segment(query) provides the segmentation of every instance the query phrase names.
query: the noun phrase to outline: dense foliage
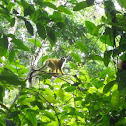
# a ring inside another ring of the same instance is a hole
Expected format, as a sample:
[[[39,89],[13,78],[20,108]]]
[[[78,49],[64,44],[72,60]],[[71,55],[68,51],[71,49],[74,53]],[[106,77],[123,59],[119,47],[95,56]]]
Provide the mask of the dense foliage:
[[[126,4],[126,0],[81,0],[57,0],[35,0],[31,1],[27,0],[1,0],[0,3],[0,126],[72,126],[126,126],[126,80],[125,82],[126,74],[126,70],[118,70],[115,62],[118,62],[119,57],[122,61],[126,61]],[[37,72],[33,76],[29,76],[33,69],[34,68],[39,68],[47,58],[59,58],[63,56],[67,58],[66,62],[63,69],[64,75],[59,74],[55,75],[44,68],[44,72]],[[101,14],[97,13],[99,8],[105,11]],[[33,85],[29,85],[28,79],[32,79]]]

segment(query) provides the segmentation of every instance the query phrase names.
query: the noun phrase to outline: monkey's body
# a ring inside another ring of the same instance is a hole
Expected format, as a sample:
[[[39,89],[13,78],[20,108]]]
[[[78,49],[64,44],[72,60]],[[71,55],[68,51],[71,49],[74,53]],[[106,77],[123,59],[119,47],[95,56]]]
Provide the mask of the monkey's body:
[[[63,75],[62,67],[65,60],[65,58],[60,58],[62,59],[47,59],[45,65],[40,69],[42,69],[46,66],[50,67],[51,68],[51,72],[55,72],[58,73],[58,69]]]
[[[42,72],[43,68],[45,68],[47,65],[50,69],[51,67],[51,72],[55,72],[58,73],[58,69],[62,74],[63,75],[62,67],[64,62],[65,62],[65,58],[63,57],[59,59],[47,59],[45,63],[42,67],[38,69],[34,69],[30,72],[29,77],[29,84],[30,82],[32,86],[32,76],[35,72],[40,71],[38,72]]]

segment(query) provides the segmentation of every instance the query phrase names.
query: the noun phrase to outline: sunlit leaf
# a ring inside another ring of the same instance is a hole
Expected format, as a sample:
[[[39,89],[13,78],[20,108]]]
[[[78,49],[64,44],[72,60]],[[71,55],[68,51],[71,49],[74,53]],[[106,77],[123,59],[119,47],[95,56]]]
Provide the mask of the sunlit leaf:
[[[79,62],[80,64],[81,62],[81,57],[79,55],[72,52],[71,55],[75,61]]]
[[[63,89],[61,87],[59,90],[59,96],[62,102],[63,100],[64,102],[64,95],[65,97]]]
[[[71,62],[69,63],[70,65],[73,69],[77,69],[77,65],[76,67],[75,63]]]
[[[36,46],[41,47],[41,44],[38,40],[32,39],[31,38],[29,39],[28,40],[36,45]]]
[[[64,89],[66,90],[64,91],[68,92],[72,92],[77,89],[76,88],[75,86],[70,86]]]
[[[81,42],[76,42],[77,47],[83,52],[86,53],[88,53],[88,49],[86,45],[85,45]]]
[[[112,93],[111,103],[113,108],[118,108],[120,101],[120,97],[119,90],[118,92],[117,90]]]
[[[44,111],[44,115],[46,116],[51,120],[55,121],[56,119],[54,114],[50,112]]]
[[[102,35],[100,38],[100,40],[101,42],[110,46],[113,46],[114,45],[113,40],[114,39],[111,39],[109,35],[105,36],[107,35]]]
[[[26,117],[31,123],[31,125],[36,126],[37,126],[37,122],[36,113],[32,111],[29,110],[26,115]]]
[[[99,32],[99,29],[101,26],[96,27],[95,24],[89,21],[85,21],[85,25],[90,34],[95,35],[93,36],[98,36]]]

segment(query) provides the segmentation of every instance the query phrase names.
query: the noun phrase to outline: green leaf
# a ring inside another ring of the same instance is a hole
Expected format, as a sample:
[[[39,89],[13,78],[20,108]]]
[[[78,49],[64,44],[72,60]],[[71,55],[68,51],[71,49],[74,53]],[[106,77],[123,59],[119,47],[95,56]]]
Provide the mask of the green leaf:
[[[0,85],[0,102],[3,102],[3,100],[5,93],[5,87]]]
[[[55,121],[56,119],[55,120],[55,115],[51,112],[44,111],[44,115],[48,117],[50,120]]]
[[[57,8],[58,10],[67,14],[72,15],[72,12],[66,8],[62,5]]]
[[[88,49],[87,46],[86,46],[81,42],[76,42],[77,47],[83,52],[86,53],[88,53]]]
[[[88,5],[86,1],[82,1],[82,2],[77,3],[75,7],[74,6],[73,11],[78,11],[87,7],[88,7]]]
[[[61,12],[57,12],[55,11],[52,13],[54,14],[49,17],[56,22],[64,22],[65,19],[62,17]]]
[[[36,113],[34,112],[29,110],[26,115],[26,118],[32,123],[29,123],[33,126],[37,126],[37,122]]]
[[[24,16],[27,16],[33,14],[35,10],[33,5],[32,4],[28,4],[25,0],[21,0],[21,3],[24,9]]]
[[[115,83],[116,85],[116,80],[114,80],[105,85],[104,90],[103,88],[103,93],[107,93],[112,87]]]
[[[118,3],[121,7],[126,9],[126,0],[117,0]]]
[[[95,36],[98,36],[99,32],[99,28],[103,25],[101,25],[97,27],[96,28],[95,24],[89,21],[85,21],[85,25],[89,33]]]
[[[53,4],[49,2],[43,2],[43,7],[47,7],[47,6],[55,10],[58,8]]]
[[[33,28],[30,22],[25,20],[25,25],[29,33],[33,36],[34,32],[33,33]]]
[[[66,26],[66,24],[62,22],[57,22],[57,26],[61,29],[64,29]]]
[[[94,86],[98,89],[102,87],[103,87],[104,84],[103,81],[102,81],[98,78],[93,78],[91,81]]]
[[[92,54],[89,56],[89,59],[96,60],[103,61],[103,58],[101,56]]]
[[[10,24],[11,27],[13,27],[15,23],[15,18],[12,18]]]
[[[29,39],[27,40],[35,44],[36,46],[41,47],[41,43],[37,40],[33,39]]]
[[[119,44],[120,42],[120,45],[126,44],[126,33],[124,33],[121,37]]]
[[[23,40],[13,38],[11,41],[12,42],[15,44],[16,48],[26,51],[29,51],[29,48],[24,45],[22,41]]]
[[[7,84],[16,85],[20,85],[25,86],[25,84],[24,80],[18,78],[18,76],[13,73],[10,69],[4,68],[5,69],[1,69],[0,75],[0,79],[3,84]]]
[[[72,52],[71,55],[75,61],[79,62],[80,63],[81,63],[81,59],[80,55],[76,54]]]
[[[35,4],[37,4],[41,6],[43,6],[43,0],[34,0]]]
[[[103,60],[106,67],[108,67],[108,65],[110,61],[112,53],[113,50],[109,50],[111,51],[105,51],[104,54],[104,59]]]
[[[61,87],[59,90],[59,96],[61,101],[64,101],[64,95],[65,97],[63,89]]]
[[[119,92],[120,91],[126,88],[126,82],[125,84],[126,76],[126,70],[122,70],[124,71],[119,71],[117,75],[118,75],[117,77],[118,87]]]
[[[113,40],[114,39],[111,39],[109,35],[105,36],[107,35],[102,35],[100,38],[100,40],[101,42],[110,46],[113,46],[114,45]]]
[[[76,67],[75,63],[71,62],[69,64],[73,69],[77,69],[77,65]]]
[[[4,56],[6,54],[8,47],[8,40],[7,36],[3,35],[3,38],[0,38],[0,56]]]
[[[66,90],[64,91],[68,92],[72,92],[77,89],[76,88],[75,86],[70,86],[64,89]]]
[[[92,6],[94,4],[94,0],[86,0],[86,1],[88,5],[88,6]]]
[[[118,108],[119,107],[120,99],[120,94],[118,90],[114,91],[112,94],[111,103],[113,108]]]
[[[15,50],[13,48],[9,53],[9,58],[8,59],[10,63],[14,61],[15,55]]]
[[[54,46],[57,40],[54,30],[50,29],[52,28],[47,27],[47,32],[48,38],[50,42],[51,46]]]
[[[46,31],[44,25],[42,23],[38,23],[36,24],[37,28],[37,31],[39,35],[42,39],[45,39],[46,37]]]

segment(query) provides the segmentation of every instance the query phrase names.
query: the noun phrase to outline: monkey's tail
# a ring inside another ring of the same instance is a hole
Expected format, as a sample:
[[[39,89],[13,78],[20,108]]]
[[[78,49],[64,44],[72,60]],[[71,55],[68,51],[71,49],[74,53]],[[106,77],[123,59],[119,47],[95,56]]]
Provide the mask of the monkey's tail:
[[[38,71],[40,71],[48,65],[48,61],[46,61],[44,65],[40,68],[36,69],[32,69],[30,73],[29,74],[28,78],[30,78],[28,80],[31,86],[32,84],[32,78],[34,73]]]

